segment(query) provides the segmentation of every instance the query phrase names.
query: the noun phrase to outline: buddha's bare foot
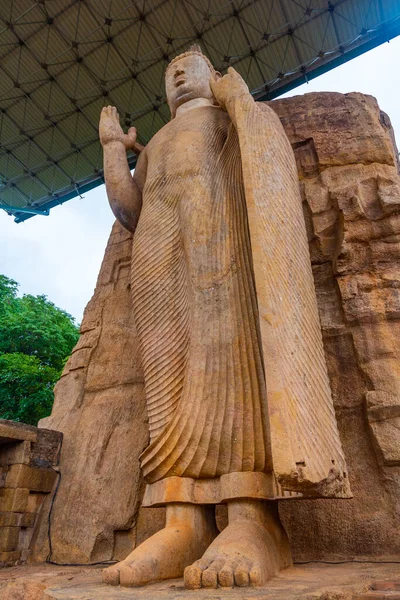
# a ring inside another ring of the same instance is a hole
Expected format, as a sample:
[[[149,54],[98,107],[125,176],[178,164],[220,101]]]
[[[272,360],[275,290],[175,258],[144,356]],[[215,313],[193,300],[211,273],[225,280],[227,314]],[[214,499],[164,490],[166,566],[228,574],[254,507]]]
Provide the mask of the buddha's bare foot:
[[[286,534],[279,520],[276,507],[261,501],[248,500],[229,503],[228,508],[229,524],[208,548],[203,556],[192,565],[186,568],[184,574],[185,587],[191,589],[242,586],[259,586],[275,575],[282,569],[292,564],[290,549]]]
[[[166,527],[152,536],[135,549],[127,558],[103,571],[103,581],[111,585],[134,586],[139,586],[155,581],[181,577],[186,566],[199,558],[218,533],[216,529],[214,515],[212,509],[200,505],[181,504],[177,505],[167,505]]]

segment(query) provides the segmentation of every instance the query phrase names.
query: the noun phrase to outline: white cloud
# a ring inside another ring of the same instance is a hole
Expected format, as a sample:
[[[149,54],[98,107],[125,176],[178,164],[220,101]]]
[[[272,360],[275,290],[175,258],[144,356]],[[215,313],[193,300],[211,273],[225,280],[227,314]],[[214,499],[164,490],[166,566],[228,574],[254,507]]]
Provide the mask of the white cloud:
[[[0,212],[0,272],[20,283],[21,293],[46,294],[50,300],[80,320],[85,306],[92,295],[108,238],[114,218],[108,205],[104,185],[90,192],[82,199],[78,198],[51,210],[49,217],[37,216],[17,225],[6,213]]]

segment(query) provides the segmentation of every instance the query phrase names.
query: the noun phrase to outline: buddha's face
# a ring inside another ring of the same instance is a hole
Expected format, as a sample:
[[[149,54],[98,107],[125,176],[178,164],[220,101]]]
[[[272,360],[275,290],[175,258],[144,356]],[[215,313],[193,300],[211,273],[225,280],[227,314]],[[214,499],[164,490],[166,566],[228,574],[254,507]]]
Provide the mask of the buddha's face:
[[[206,61],[199,55],[193,54],[182,58],[169,67],[166,73],[166,91],[168,103],[173,117],[178,107],[188,101],[197,98],[213,99],[213,95],[211,91],[209,82],[211,75],[210,69]]]

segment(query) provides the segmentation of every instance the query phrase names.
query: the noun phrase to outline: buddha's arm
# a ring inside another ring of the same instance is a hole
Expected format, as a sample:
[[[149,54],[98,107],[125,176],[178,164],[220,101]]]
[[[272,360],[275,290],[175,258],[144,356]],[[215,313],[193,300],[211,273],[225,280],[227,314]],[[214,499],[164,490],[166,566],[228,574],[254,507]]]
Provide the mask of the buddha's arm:
[[[133,233],[136,227],[139,218],[142,202],[142,191],[146,176],[146,151],[136,143],[136,129],[132,126],[126,135],[121,128],[117,111],[115,107],[109,106],[103,108],[100,119],[99,130],[100,141],[103,147],[104,159],[104,174],[107,194],[112,211],[120,223],[127,229]],[[127,160],[126,151],[131,149],[137,152],[141,151],[133,178],[132,178]]]
[[[127,159],[125,145],[120,142],[113,142],[104,146],[104,174],[107,194],[111,209],[119,222],[127,229],[133,233],[136,227],[140,214],[142,203],[142,190],[144,185],[146,174],[146,163],[145,150],[140,155],[132,178]]]

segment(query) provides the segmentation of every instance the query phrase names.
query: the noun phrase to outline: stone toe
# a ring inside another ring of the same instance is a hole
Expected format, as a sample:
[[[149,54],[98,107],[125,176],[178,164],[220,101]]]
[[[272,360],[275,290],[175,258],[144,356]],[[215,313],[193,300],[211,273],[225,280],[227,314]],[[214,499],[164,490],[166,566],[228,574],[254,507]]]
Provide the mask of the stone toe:
[[[234,585],[234,572],[237,566],[237,562],[227,561],[220,570],[218,574],[218,582],[221,587],[232,588]]]
[[[201,581],[202,583],[202,587],[207,588],[217,588],[218,584],[218,574],[226,561],[223,559],[217,559],[210,563],[210,565],[204,571],[203,569]]]
[[[240,587],[248,587],[250,582],[249,578],[250,566],[247,561],[242,561],[235,570],[234,575],[235,584]]]
[[[157,563],[154,559],[150,558],[146,560],[139,560],[132,563],[124,565],[120,572],[120,585],[127,587],[132,587],[144,585],[151,581],[155,581],[159,579],[158,574]]]
[[[210,565],[210,561],[203,558],[196,561],[191,565],[185,568],[184,573],[184,584],[187,589],[200,589],[202,585],[202,574],[205,569]]]
[[[107,568],[102,571],[102,576],[103,582],[109,585],[113,585],[116,586],[120,584],[120,570],[119,565],[115,565]]]
[[[260,586],[264,584],[267,578],[267,577],[264,576],[264,572],[262,568],[257,564],[254,564],[251,569],[249,573],[249,575],[250,585],[256,587],[256,586]]]
[[[126,566],[121,570],[120,577],[120,583],[122,586],[129,587],[141,585],[140,579],[140,575],[135,567],[130,566]]]

